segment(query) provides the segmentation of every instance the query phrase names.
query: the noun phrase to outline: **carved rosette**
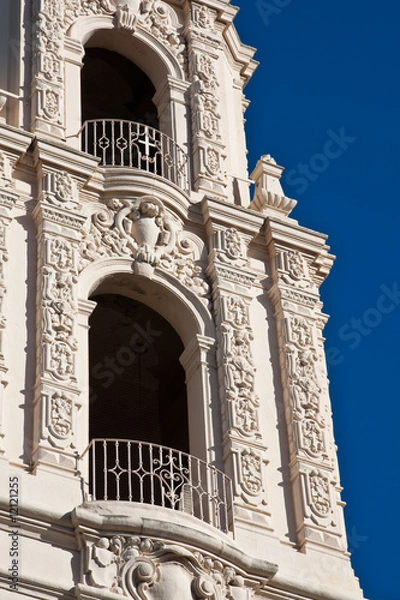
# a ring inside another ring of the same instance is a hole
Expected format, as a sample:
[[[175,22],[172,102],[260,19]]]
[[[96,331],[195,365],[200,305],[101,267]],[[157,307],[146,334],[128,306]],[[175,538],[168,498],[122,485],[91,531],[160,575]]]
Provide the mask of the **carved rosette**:
[[[91,262],[109,257],[122,257],[131,259],[136,273],[149,274],[155,269],[168,273],[177,279],[187,288],[201,298],[208,304],[209,288],[204,271],[203,263],[204,245],[197,236],[183,231],[181,223],[167,211],[160,200],[152,196],[119,200],[113,199],[96,211],[86,222],[82,232],[82,241],[80,245],[80,253],[79,270],[83,270]]]
[[[220,385],[225,453],[231,464],[227,467],[233,474],[235,504],[238,508],[237,519],[244,515],[243,510],[248,511],[245,518],[252,519],[251,511],[257,511],[260,523],[269,528],[265,486],[266,448],[263,443],[259,415],[259,399],[255,391],[256,369],[252,352],[252,344],[254,337],[250,321],[249,307],[251,300],[250,290],[255,278],[249,270],[245,253],[246,249],[244,240],[236,228],[217,228],[213,232],[212,241],[213,247],[209,272],[214,285],[214,309],[217,317],[218,347],[217,356]]]
[[[270,296],[274,305],[277,322],[284,400],[284,412],[288,431],[291,477],[294,492],[299,544],[315,542],[339,549],[345,549],[340,517],[340,502],[334,445],[333,440],[322,332],[325,316],[321,314],[317,285],[318,279],[312,261],[316,257],[309,257],[298,250],[275,247],[272,274],[273,284],[270,290]]]
[[[4,337],[7,325],[6,312],[7,272],[7,264],[9,256],[8,239],[8,231],[11,221],[11,211],[17,200],[17,196],[12,187],[11,168],[10,160],[4,152],[0,151],[0,456],[3,451],[3,440],[4,436],[3,429],[4,389],[7,384],[6,375],[8,371],[6,360],[6,352],[4,346]]]
[[[255,588],[260,585],[260,581],[253,581],[229,565],[220,560],[199,552],[195,552],[177,544],[172,544],[136,536],[115,535],[111,537],[106,536],[98,539],[85,539],[84,546],[87,566],[82,574],[82,583],[104,592],[109,592],[135,600],[150,600],[154,598],[186,598],[192,600],[208,600],[248,599]]]
[[[44,173],[41,184],[40,200],[34,212],[38,235],[38,290],[37,295],[38,313],[41,317],[37,331],[38,357],[39,355],[35,403],[35,416],[37,445],[34,450],[34,463],[53,463],[60,459],[61,454],[56,455],[53,453],[61,451],[71,460],[63,459],[63,466],[73,469],[74,463],[72,458],[75,445],[75,433],[76,414],[80,407],[77,385],[77,343],[78,311],[76,292],[78,272],[78,255],[80,232],[84,219],[79,213],[77,201],[77,188],[76,183],[70,174],[64,171]]]

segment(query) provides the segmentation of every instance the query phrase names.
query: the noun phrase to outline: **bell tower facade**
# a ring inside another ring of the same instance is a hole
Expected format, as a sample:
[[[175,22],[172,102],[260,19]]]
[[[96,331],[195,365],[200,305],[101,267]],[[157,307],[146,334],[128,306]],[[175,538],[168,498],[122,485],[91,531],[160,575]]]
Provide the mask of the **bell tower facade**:
[[[323,329],[327,319],[318,292],[334,261],[324,235],[300,226],[290,215],[297,201],[286,197],[279,181],[283,170],[270,155],[263,155],[248,178],[244,118],[247,103],[243,90],[256,67],[253,49],[242,44],[232,22],[237,11],[228,0],[13,0],[5,3],[0,99],[0,553],[0,598],[33,598],[43,600],[251,600],[354,600],[363,598],[347,549],[325,361]]]

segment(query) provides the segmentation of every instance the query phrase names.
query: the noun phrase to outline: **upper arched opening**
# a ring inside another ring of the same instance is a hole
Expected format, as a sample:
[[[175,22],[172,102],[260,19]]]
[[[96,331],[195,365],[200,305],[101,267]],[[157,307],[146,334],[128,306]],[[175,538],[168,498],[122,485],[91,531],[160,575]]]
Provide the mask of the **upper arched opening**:
[[[82,122],[94,119],[121,119],[143,123],[152,127],[158,128],[159,126],[156,107],[152,99],[156,91],[154,85],[146,74],[136,65],[125,57],[118,53],[104,48],[95,48],[91,47],[86,49],[81,73],[82,107]]]

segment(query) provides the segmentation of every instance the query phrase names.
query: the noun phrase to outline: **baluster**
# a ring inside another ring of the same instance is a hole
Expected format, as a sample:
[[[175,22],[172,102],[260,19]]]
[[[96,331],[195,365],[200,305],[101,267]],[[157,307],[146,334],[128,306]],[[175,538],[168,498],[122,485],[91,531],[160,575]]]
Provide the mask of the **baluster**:
[[[119,501],[120,499],[120,472],[115,472],[116,488],[116,500]],[[115,467],[119,469],[120,469],[119,458],[119,442],[118,439],[115,443]]]
[[[96,500],[96,459],[95,450],[96,442],[94,439],[92,442],[92,463],[91,467],[92,475],[92,497],[95,502]]]
[[[200,516],[199,518],[204,521],[203,500],[203,495],[201,492],[199,495],[199,504]],[[197,475],[198,483],[202,484],[201,470],[201,466],[200,461],[196,458],[197,464]]]
[[[128,499],[131,503],[132,499],[132,474],[131,453],[131,443],[129,440],[127,444],[128,460]]]
[[[104,500],[108,500],[107,475],[107,444],[106,440],[103,440],[103,460],[104,468],[103,466],[104,482]]]
[[[144,503],[144,498],[143,479],[143,475],[139,475],[139,501],[140,503]],[[142,443],[139,442],[138,449],[139,466],[139,470],[143,471],[143,458]]]
[[[97,121],[94,121],[93,123],[94,127],[93,134],[93,155],[97,157],[98,156],[97,151]]]
[[[189,454],[188,459],[188,466],[189,478],[190,500],[191,498],[190,505],[190,514],[194,516],[194,507],[195,503],[194,492],[193,482],[192,469],[192,458]]]
[[[149,443],[149,450],[150,470],[150,504],[153,505],[155,504],[154,482],[153,458],[153,445]]]

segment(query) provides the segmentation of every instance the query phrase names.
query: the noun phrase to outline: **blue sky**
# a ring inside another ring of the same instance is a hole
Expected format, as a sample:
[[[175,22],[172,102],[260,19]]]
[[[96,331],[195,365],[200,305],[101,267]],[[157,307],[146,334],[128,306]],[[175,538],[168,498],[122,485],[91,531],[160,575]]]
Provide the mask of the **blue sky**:
[[[282,180],[286,195],[298,199],[298,205],[292,214],[302,225],[327,233],[332,251],[337,257],[332,272],[322,288],[323,309],[332,316],[325,330],[336,440],[338,445],[346,521],[353,567],[369,600],[399,600],[400,593],[397,581],[400,529],[399,441],[400,303],[399,251],[397,245],[400,217],[397,183],[400,153],[399,85],[398,81],[400,4],[393,0],[379,3],[368,0],[233,0],[241,9],[235,23],[243,42],[258,48],[256,58],[261,64],[245,92],[252,103],[246,115],[250,170],[261,155],[270,153],[286,170]],[[342,144],[341,152],[332,153],[328,141],[338,135]]]

